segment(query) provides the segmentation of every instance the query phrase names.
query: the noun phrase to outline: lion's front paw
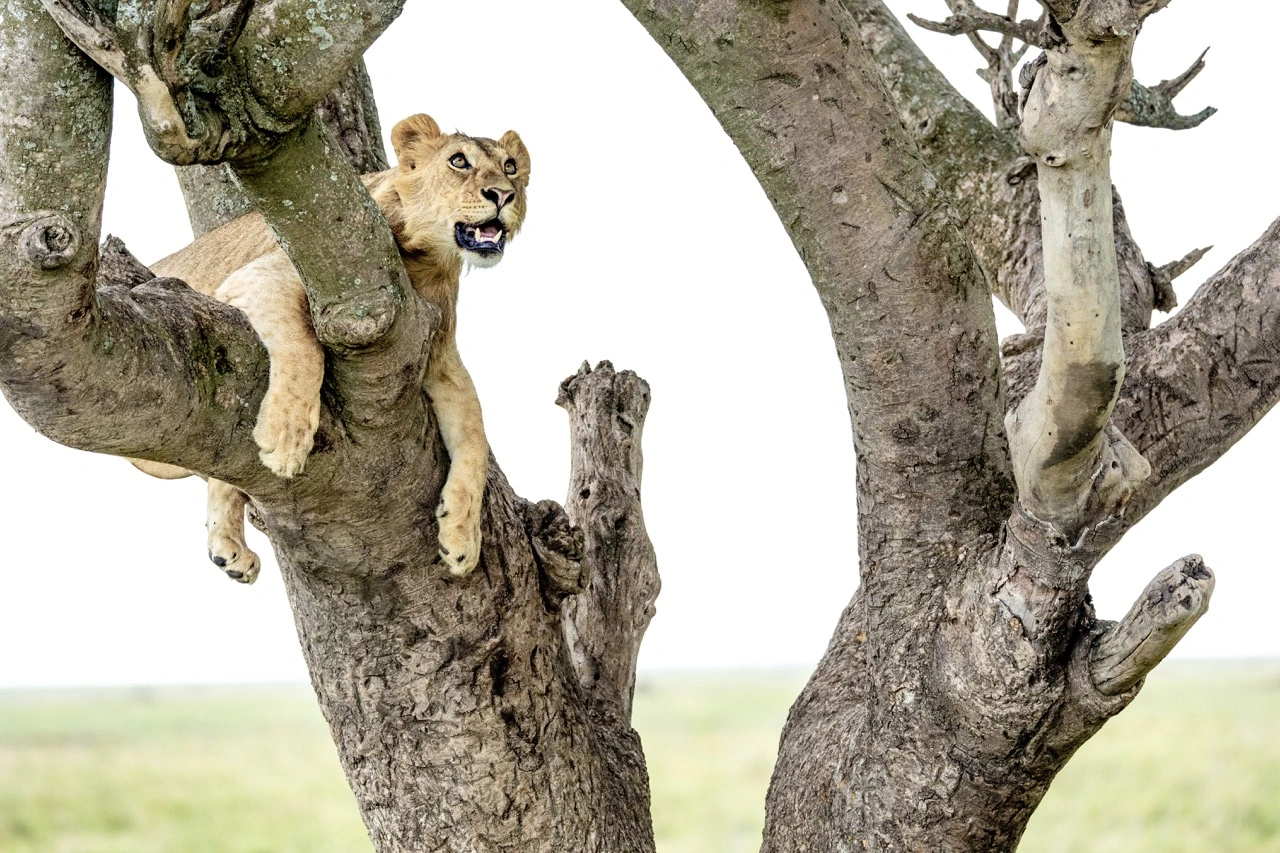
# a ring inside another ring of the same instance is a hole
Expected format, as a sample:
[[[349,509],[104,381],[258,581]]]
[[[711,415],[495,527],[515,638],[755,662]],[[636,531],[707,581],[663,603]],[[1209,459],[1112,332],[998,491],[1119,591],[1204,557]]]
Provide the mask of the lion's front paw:
[[[318,425],[320,404],[318,397],[307,399],[285,391],[277,391],[273,383],[262,403],[253,436],[260,449],[259,457],[265,466],[281,477],[290,478],[302,472],[313,445],[314,435]]]
[[[242,541],[218,534],[213,534],[208,537],[209,559],[225,572],[227,576],[240,583],[251,584],[258,578],[261,565],[260,558]]]
[[[441,560],[455,576],[464,577],[475,569],[479,561],[481,537],[478,501],[461,493],[450,495],[447,490],[435,512],[439,523],[439,552]]]

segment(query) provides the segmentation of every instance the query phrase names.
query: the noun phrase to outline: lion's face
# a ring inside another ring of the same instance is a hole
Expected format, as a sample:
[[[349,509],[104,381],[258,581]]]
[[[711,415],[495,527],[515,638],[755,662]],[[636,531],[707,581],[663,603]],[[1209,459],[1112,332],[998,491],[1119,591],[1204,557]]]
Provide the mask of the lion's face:
[[[421,114],[400,121],[393,130],[392,141],[399,163],[394,182],[401,203],[402,227],[396,230],[402,247],[411,251],[427,251],[443,259],[451,256],[479,267],[491,267],[501,259],[508,241],[518,232],[525,214],[530,161],[527,149],[514,131],[508,131],[498,141],[461,134],[443,135],[431,117]]]

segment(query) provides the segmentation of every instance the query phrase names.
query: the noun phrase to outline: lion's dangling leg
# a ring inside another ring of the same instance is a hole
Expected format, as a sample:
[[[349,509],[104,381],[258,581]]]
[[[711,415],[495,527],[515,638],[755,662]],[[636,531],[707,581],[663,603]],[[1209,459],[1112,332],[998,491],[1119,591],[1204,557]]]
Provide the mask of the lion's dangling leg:
[[[489,450],[484,431],[480,404],[473,384],[451,340],[433,353],[427,372],[426,390],[432,401],[443,441],[450,456],[450,469],[436,513],[439,524],[439,546],[441,560],[455,576],[464,576],[473,571],[479,561],[481,540],[480,522],[483,496],[486,483]]]
[[[231,578],[241,583],[252,584],[258,576],[262,564],[258,556],[245,543],[244,513],[248,498],[243,492],[222,481],[209,479],[207,494],[207,538],[209,559]]]
[[[215,298],[239,309],[245,314],[267,350],[270,358],[269,387],[260,407],[254,434],[263,464],[281,477],[292,477],[302,471],[312,447],[320,409],[320,392],[324,371],[324,353],[312,327],[304,288],[287,256],[282,251],[276,250],[234,272],[215,291]]]

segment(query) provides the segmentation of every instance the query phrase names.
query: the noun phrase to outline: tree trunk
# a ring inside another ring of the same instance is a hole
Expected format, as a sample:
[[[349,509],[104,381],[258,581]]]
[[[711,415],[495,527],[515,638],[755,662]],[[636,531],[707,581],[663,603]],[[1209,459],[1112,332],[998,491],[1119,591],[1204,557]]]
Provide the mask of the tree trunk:
[[[227,481],[250,494],[255,518],[275,547],[316,693],[377,851],[569,851],[627,852],[653,850],[645,760],[629,719],[636,655],[657,591],[656,568],[639,507],[641,435],[649,389],[635,374],[585,366],[560,388],[575,450],[568,514],[553,500],[531,504],[516,496],[491,459],[480,569],[459,581],[438,564],[434,510],[449,463],[418,379],[438,314],[407,288],[390,233],[355,172],[380,165],[380,138],[358,62],[362,50],[399,11],[396,3],[368,3],[367,15],[330,21],[322,40],[299,2],[277,0],[264,18],[244,1],[203,7],[202,29],[178,27],[176,53],[150,52],[176,20],[168,3],[115,19],[114,6],[16,0],[0,18],[0,155],[9,165],[0,181],[0,387],[20,414],[45,434],[74,447],[162,461]],[[278,480],[259,464],[249,431],[266,383],[266,354],[241,315],[171,280],[157,280],[116,241],[97,249],[110,119],[110,77],[63,37],[59,24],[101,63],[134,87],[152,146],[173,163],[235,175],[191,203],[198,230],[232,214],[233,187],[265,214],[306,284],[317,334],[328,349],[321,424],[305,478]],[[251,68],[263,62],[296,70],[264,87]],[[216,30],[224,65],[202,53],[196,37]],[[313,122],[312,106],[346,74],[351,97],[339,90]]]
[[[0,17],[0,157],[8,166],[0,180],[0,387],[19,413],[44,434],[75,447],[174,464],[245,490],[277,553],[317,695],[377,851],[652,851],[644,757],[629,721],[638,649],[659,585],[640,509],[641,437],[649,390],[634,374],[585,366],[560,387],[569,416],[574,463],[567,506],[519,499],[490,460],[481,569],[456,581],[437,564],[435,507],[448,462],[419,380],[439,314],[408,288],[389,229],[356,177],[381,155],[359,56],[398,13],[403,0],[369,0],[338,16],[302,0],[155,0],[118,15],[111,0],[13,0]],[[1098,621],[1087,594],[1090,571],[1130,525],[1238,440],[1280,397],[1280,364],[1273,347],[1280,310],[1280,223],[1211,280],[1176,319],[1150,330],[1151,309],[1171,307],[1169,280],[1195,258],[1156,269],[1137,250],[1109,181],[1112,120],[1185,128],[1208,116],[1179,117],[1171,100],[1199,68],[1151,89],[1131,82],[1130,54],[1143,20],[1168,0],[1044,0],[1044,21],[1017,21],[953,0],[948,20],[927,26],[957,35],[996,30],[1000,46],[980,43],[1000,122],[989,124],[935,72],[879,0],[626,0],[697,88],[758,176],[810,273],[832,324],[856,438],[861,585],[787,723],[767,803],[764,851],[1012,851],[1034,808],[1070,755],[1135,695],[1143,679],[1206,609],[1214,578],[1194,555],[1160,572],[1121,623]],[[182,168],[197,231],[252,205],[265,215],[302,278],[327,362],[321,425],[306,477],[281,481],[259,465],[249,426],[266,386],[266,354],[241,315],[170,280],[156,280],[117,243],[97,248],[109,129],[110,81],[84,54],[135,90],[151,147]],[[997,347],[991,301],[994,293],[1026,322],[1028,333]],[[1019,39],[1043,49],[1015,87],[1012,74]]]
[[[954,2],[945,31],[974,33],[976,21],[1033,39],[1045,50],[1020,98],[1029,105],[1013,116],[999,75],[1011,72],[1011,46],[985,47],[1002,126],[986,121],[934,71],[880,2],[703,3],[626,2],[699,91],[759,178],[805,262],[826,307],[844,370],[857,455],[861,586],[839,622],[827,653],[789,715],[768,797],[764,851],[908,850],[1013,851],[1039,799],[1075,749],[1132,699],[1145,676],[1207,607],[1213,577],[1195,556],[1165,569],[1119,625],[1096,620],[1087,594],[1090,570],[1130,524],[1168,492],[1159,462],[1150,485],[1145,431],[1128,417],[1121,332],[1143,332],[1160,297],[1158,276],[1133,245],[1107,177],[1110,123],[1130,91],[1129,57],[1141,20],[1164,3],[1058,3],[1047,25],[979,15],[972,3]],[[992,289],[1029,324],[1003,365],[1011,393],[1004,392],[989,299]]]

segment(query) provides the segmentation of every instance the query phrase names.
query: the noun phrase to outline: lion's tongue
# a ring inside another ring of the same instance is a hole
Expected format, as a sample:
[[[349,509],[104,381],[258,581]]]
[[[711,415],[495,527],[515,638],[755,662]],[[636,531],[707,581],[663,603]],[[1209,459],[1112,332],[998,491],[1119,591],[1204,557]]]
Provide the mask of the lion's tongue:
[[[502,233],[502,228],[498,226],[487,225],[477,227],[476,232],[478,239],[485,242],[497,242]]]

